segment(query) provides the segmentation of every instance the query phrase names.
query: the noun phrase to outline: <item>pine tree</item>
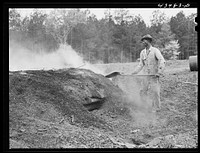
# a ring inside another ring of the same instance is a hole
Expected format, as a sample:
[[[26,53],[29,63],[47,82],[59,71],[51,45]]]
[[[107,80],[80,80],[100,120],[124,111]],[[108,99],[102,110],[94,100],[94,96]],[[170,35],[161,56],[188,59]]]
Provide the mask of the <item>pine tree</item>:
[[[175,34],[172,33],[170,27],[171,26],[167,23],[163,23],[161,27],[161,31],[159,32],[157,41],[155,46],[159,48],[161,51],[165,59],[177,59],[177,58],[179,54],[179,52],[178,51],[180,46],[179,45],[177,40],[175,40]]]
[[[158,36],[159,38],[157,42],[157,45],[162,48],[162,47],[166,47],[164,46],[170,42],[170,41],[175,39],[175,34],[172,33],[170,27],[171,26],[167,23],[163,23],[162,28],[161,26],[161,31],[160,31]]]

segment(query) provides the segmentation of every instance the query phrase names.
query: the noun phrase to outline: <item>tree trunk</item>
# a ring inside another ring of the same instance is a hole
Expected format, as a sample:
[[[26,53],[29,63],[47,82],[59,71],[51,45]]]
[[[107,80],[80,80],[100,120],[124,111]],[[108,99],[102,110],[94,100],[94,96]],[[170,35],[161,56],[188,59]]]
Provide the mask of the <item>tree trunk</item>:
[[[67,34],[65,29],[64,32],[63,42],[62,42],[65,46],[66,44],[67,38]]]
[[[81,37],[81,54],[83,57],[83,39]]]
[[[110,57],[110,51],[109,46],[107,51],[108,53],[108,62],[107,60],[108,64],[110,60],[109,61]]]
[[[189,59],[189,54],[188,49],[185,53],[185,59]]]
[[[121,63],[123,63],[123,46],[122,44],[121,51]]]
[[[90,57],[91,59],[90,55],[91,57],[90,52],[89,50],[89,52],[89,64],[91,61]]]
[[[121,64],[123,61],[123,49],[121,52]]]
[[[70,44],[72,48],[72,39],[73,33],[72,35],[73,28],[71,31],[71,41]]]
[[[130,58],[129,56],[129,62],[133,61],[132,60],[131,53],[131,35],[130,37],[130,49],[129,54]]]

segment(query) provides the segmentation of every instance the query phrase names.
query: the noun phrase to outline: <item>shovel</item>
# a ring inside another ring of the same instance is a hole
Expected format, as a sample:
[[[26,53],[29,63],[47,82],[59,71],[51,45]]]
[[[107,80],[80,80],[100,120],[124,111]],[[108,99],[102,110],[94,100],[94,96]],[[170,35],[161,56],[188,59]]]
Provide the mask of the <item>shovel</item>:
[[[122,74],[119,72],[115,71],[111,73],[110,73],[104,76],[107,78],[111,78],[114,77],[118,75],[125,75],[127,74]],[[153,76],[160,77],[158,75],[136,75],[139,76]]]
[[[113,72],[104,76],[107,78],[111,78],[114,77],[118,75],[122,75],[120,74],[122,73],[115,71]]]

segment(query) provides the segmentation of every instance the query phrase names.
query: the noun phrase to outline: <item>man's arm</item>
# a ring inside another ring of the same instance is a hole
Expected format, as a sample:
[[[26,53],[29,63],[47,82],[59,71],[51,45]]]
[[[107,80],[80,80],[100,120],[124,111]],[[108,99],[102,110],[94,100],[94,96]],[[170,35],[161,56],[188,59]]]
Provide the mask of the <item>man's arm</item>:
[[[156,49],[155,55],[158,60],[158,73],[161,74],[163,73],[165,66],[166,61],[165,60],[160,51],[161,50]]]
[[[140,72],[142,69],[144,65],[142,55],[142,50],[140,54],[140,59],[139,63],[135,69],[132,74],[136,74]]]

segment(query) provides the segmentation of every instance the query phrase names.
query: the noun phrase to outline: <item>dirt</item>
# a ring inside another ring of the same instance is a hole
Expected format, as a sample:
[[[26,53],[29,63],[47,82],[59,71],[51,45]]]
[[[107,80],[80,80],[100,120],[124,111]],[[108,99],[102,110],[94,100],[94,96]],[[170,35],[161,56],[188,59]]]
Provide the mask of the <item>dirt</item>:
[[[188,61],[167,61],[164,77],[160,77],[161,87],[161,110],[152,115],[139,110],[127,101],[122,90],[115,86],[112,81],[102,75],[93,73],[92,71],[83,69],[70,69],[50,70],[46,71],[42,70],[9,72],[9,126],[10,148],[105,148],[197,148],[198,144],[197,99],[197,86],[198,81],[197,72],[189,70]],[[123,71],[129,73],[132,63],[123,65]],[[112,68],[113,63],[106,72],[110,72],[117,69],[117,65]],[[118,69],[122,70],[119,63]]]

